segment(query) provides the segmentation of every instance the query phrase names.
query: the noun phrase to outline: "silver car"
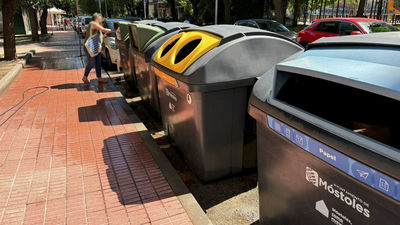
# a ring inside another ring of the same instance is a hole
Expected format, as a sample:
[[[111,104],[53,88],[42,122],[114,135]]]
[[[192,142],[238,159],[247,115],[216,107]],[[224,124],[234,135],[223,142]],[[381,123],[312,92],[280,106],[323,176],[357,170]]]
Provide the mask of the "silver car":
[[[118,72],[120,68],[120,56],[119,52],[118,47],[115,41],[115,33],[111,33],[106,35],[108,36],[104,39],[105,49],[106,50],[102,51],[102,55],[106,62],[106,68],[110,69],[116,65]],[[141,19],[139,18],[108,18],[103,20],[103,27],[109,29],[114,30],[114,22],[120,21],[125,22],[131,22],[136,21]]]
[[[85,37],[86,35],[86,33],[88,26],[92,19],[93,18],[89,16],[85,16],[81,18],[83,19],[82,20],[80,28],[81,33],[82,37]]]

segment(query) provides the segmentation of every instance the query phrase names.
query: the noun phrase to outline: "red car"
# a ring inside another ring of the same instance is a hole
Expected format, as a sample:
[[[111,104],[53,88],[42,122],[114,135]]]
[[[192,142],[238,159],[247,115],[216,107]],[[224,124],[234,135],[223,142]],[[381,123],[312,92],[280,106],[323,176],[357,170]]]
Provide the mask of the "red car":
[[[396,28],[383,21],[379,20],[364,18],[332,18],[328,19],[322,19],[316,20],[309,26],[303,30],[298,33],[297,42],[306,47],[310,43],[311,43],[323,37],[330,37],[348,35],[355,35],[372,33],[398,31]]]

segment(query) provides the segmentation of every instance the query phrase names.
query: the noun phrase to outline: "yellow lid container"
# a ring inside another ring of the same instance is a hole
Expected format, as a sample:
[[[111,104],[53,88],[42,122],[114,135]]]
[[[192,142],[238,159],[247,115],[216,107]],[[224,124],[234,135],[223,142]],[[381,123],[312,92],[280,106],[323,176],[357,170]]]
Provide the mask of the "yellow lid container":
[[[185,32],[182,32],[172,37],[168,40],[161,46],[153,61],[169,69],[178,73],[182,73],[192,64],[200,57],[219,45],[222,39],[222,37],[207,32],[201,31],[196,31],[190,30]]]

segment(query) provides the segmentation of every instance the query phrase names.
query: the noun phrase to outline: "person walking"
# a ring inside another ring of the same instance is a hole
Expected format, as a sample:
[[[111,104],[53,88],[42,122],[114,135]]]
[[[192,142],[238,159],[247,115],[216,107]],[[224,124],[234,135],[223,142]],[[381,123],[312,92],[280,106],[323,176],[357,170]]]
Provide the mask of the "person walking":
[[[84,50],[88,60],[82,80],[85,84],[89,84],[88,76],[90,72],[93,67],[95,68],[97,78],[99,83],[107,83],[101,76],[101,46],[95,46],[93,49],[95,50],[94,54],[92,51],[89,55],[90,48],[88,42],[87,44],[88,39],[93,38],[95,35],[98,39],[100,44],[102,44],[104,39],[103,33],[108,34],[116,31],[109,29],[105,28],[101,25],[103,21],[102,15],[98,13],[94,13],[92,17],[92,21],[89,23],[86,34],[84,43]]]

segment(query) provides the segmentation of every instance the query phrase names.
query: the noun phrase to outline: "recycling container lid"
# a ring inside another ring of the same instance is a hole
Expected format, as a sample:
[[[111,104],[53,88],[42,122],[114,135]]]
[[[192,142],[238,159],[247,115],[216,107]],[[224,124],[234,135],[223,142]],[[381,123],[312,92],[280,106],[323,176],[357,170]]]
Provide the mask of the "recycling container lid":
[[[376,33],[361,35],[352,35],[337,37],[331,37],[318,39],[316,42],[310,43],[308,47],[309,49],[317,47],[332,46],[400,46],[400,31],[396,32],[388,32]]]
[[[146,62],[150,62],[154,54],[161,46],[161,45],[174,35],[181,30],[185,30],[183,29],[198,27],[195,25],[186,23],[176,22],[168,22],[164,24],[166,24],[170,27],[169,30],[166,30],[165,34],[157,39],[147,46],[145,50],[144,51],[144,55]]]
[[[142,24],[151,25],[157,23],[163,23],[163,22],[155,20],[142,20],[138,21],[134,21],[134,23],[138,24]]]
[[[150,24],[150,25],[159,27],[165,30],[166,32],[167,33],[175,31],[182,29],[184,29],[192,27],[197,27],[196,25],[188,24],[189,23],[173,22],[162,23],[164,22],[160,23],[156,23]]]
[[[222,85],[227,82],[238,81],[243,81],[243,84],[251,85],[257,77],[261,75],[277,63],[295,54],[303,51],[303,48],[298,44],[278,34],[253,28],[233,25],[214,25],[210,26],[190,28],[181,31],[172,37],[163,44],[153,58],[154,64],[158,66],[170,75],[179,80],[192,85],[218,83]]]
[[[149,26],[151,25],[133,23],[129,25],[130,31],[130,35],[132,38],[133,42],[131,42],[134,46],[136,48],[140,51],[138,52],[143,52],[146,47],[161,36],[164,35],[165,31],[164,29],[157,26]]]
[[[341,40],[337,38],[327,38],[320,41],[308,50],[295,59],[282,62],[276,65],[276,69],[271,70],[264,74],[254,86],[253,93],[260,101],[271,105],[340,137],[400,163],[400,145],[392,137],[396,137],[397,131],[391,129],[393,125],[400,125],[397,114],[400,102],[400,60],[400,46],[397,38],[399,34],[386,33],[377,35],[362,35]],[[360,135],[365,131],[379,132],[379,134]],[[378,40],[385,40],[383,46]],[[364,129],[356,129],[357,125]]]
[[[114,23],[114,27],[116,30],[116,37],[118,40],[127,41],[129,38],[129,24],[133,24],[129,22],[117,21],[115,21]]]

